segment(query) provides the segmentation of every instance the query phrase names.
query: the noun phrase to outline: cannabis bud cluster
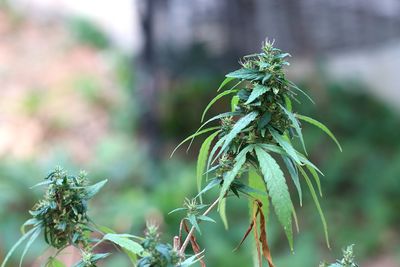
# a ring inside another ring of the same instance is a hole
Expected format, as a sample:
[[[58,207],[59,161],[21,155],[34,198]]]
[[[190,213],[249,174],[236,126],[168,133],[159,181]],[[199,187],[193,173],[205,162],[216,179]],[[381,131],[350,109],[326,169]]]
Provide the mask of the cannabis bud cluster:
[[[343,251],[343,258],[340,260],[338,260],[334,263],[329,265],[325,263],[321,263],[319,267],[356,267],[360,266],[355,262],[354,250],[353,252],[354,245],[350,245],[345,249]]]
[[[281,134],[285,132],[289,127],[291,123],[283,108],[286,97],[295,95],[289,89],[291,85],[290,81],[286,80],[283,67],[290,64],[284,59],[290,55],[278,49],[273,47],[271,43],[266,43],[262,49],[262,53],[245,56],[241,62],[242,68],[227,75],[227,77],[241,79],[246,82],[243,88],[237,91],[237,102],[234,111],[249,114],[253,112],[257,115],[257,119],[248,127],[249,133],[243,136],[250,140],[243,140],[249,143],[254,143],[258,137],[263,141],[272,141],[271,135],[267,133],[267,126],[274,128]]]
[[[169,267],[180,266],[181,258],[179,255],[178,251],[174,250],[169,244],[164,244],[160,242],[160,238],[157,225],[148,224],[147,229],[145,233],[145,238],[141,244],[144,249],[144,254],[147,255],[140,260],[137,265],[139,267],[149,267],[156,266]]]
[[[49,184],[43,199],[36,204],[30,212],[34,220],[43,227],[45,241],[50,245],[56,248],[61,248],[71,244],[77,244],[81,242],[85,243],[84,233],[88,230],[87,225],[88,221],[87,210],[87,201],[93,196],[93,192],[87,190],[87,184],[86,173],[82,172],[77,176],[69,176],[66,172],[58,167],[54,172],[50,173],[43,184]]]

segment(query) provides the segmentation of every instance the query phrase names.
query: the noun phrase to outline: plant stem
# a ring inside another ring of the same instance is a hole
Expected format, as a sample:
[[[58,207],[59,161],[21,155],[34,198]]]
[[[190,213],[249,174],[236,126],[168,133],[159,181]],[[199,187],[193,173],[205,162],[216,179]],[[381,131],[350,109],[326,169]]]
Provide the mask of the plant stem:
[[[195,228],[193,225],[189,232],[179,251],[179,254],[183,255],[188,244],[189,243],[192,236],[195,230]],[[208,215],[215,206],[219,203],[220,199],[221,198],[217,198],[208,208],[202,215],[204,216]]]

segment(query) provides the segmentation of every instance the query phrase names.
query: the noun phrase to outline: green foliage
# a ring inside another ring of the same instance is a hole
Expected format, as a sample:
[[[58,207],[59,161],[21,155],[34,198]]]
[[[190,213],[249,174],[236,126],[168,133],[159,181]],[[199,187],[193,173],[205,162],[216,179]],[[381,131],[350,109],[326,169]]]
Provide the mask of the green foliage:
[[[87,201],[95,195],[106,181],[91,186],[87,185],[84,176],[73,177],[61,172],[41,184],[49,186],[49,191],[54,192],[45,195],[45,205],[41,202],[33,209],[32,218],[25,225],[32,227],[21,239],[11,251],[10,255],[23,241],[28,242],[22,256],[43,230],[46,242],[60,250],[69,244],[80,248],[82,259],[75,266],[97,266],[98,262],[107,257],[110,253],[97,253],[96,247],[103,242],[110,242],[127,254],[134,266],[157,266],[162,267],[189,266],[199,262],[203,266],[203,254],[194,235],[202,232],[201,227],[203,222],[215,222],[207,214],[218,204],[220,214],[224,224],[228,226],[226,204],[229,196],[249,197],[252,204],[250,208],[251,226],[248,231],[253,230],[258,251],[258,258],[261,264],[261,253],[267,260],[269,265],[274,267],[267,242],[266,227],[269,216],[269,202],[271,202],[278,220],[282,226],[292,249],[293,243],[292,215],[296,223],[296,217],[283,167],[286,167],[298,192],[301,205],[302,201],[301,181],[298,174],[299,170],[305,177],[305,181],[317,206],[327,235],[326,224],[314,188],[303,168],[311,173],[320,191],[320,184],[317,167],[293,145],[300,141],[305,152],[302,130],[299,120],[305,118],[292,111],[291,100],[297,100],[297,93],[302,91],[285,77],[284,68],[288,64],[285,58],[289,55],[273,47],[271,43],[265,43],[262,53],[243,57],[242,68],[227,75],[218,90],[225,89],[207,106],[203,116],[216,101],[232,94],[231,111],[217,115],[205,122],[195,133],[184,140],[177,148],[203,134],[209,134],[199,152],[197,172],[197,180],[200,198],[211,189],[220,185],[220,189],[217,200],[210,205],[198,204],[198,197],[186,201],[183,208],[175,209],[187,212],[180,224],[179,236],[175,236],[173,245],[161,241],[157,227],[149,223],[144,237],[115,233],[96,226],[87,216]],[[325,126],[310,119],[305,119],[331,135]],[[202,189],[203,175],[211,175],[212,179],[206,180],[207,185]],[[186,255],[187,244],[191,245],[194,255]],[[48,262],[48,266],[59,264],[55,258],[51,257]],[[213,126],[203,129],[207,124],[219,122],[218,126]],[[182,244],[182,231],[188,232],[186,238]],[[236,80],[234,86],[227,89],[227,85]],[[61,198],[53,193],[62,190]],[[281,156],[286,165],[280,166]],[[248,174],[248,179],[241,179]]]
[[[328,265],[326,263],[322,263],[321,262],[320,267],[358,267],[358,264],[355,263],[355,258],[353,250],[354,246],[355,245],[351,245],[344,249],[343,252],[343,257],[341,260],[337,260],[335,263]]]
[[[210,135],[203,143],[200,149],[197,161],[197,184],[198,190],[200,193],[201,189],[203,176],[207,164],[207,160],[210,147],[212,142],[215,138],[220,132],[221,131],[216,131],[216,132]]]
[[[226,79],[221,84],[218,90],[225,89],[214,98],[207,106],[203,114],[202,119],[210,107],[218,100],[233,93],[231,104],[232,113],[222,113],[215,116],[202,125],[196,133],[189,138],[195,137],[206,124],[212,121],[220,120],[220,125],[213,130],[212,137],[205,139],[199,154],[200,167],[203,168],[206,155],[208,154],[208,161],[206,168],[206,173],[213,173],[221,185],[219,197],[222,201],[219,206],[221,216],[226,225],[225,204],[225,198],[231,193],[237,196],[241,193],[246,196],[254,197],[250,192],[255,189],[250,185],[257,185],[256,190],[262,189],[270,199],[279,220],[288,238],[290,247],[293,248],[292,214],[295,217],[295,212],[283,172],[277,162],[269,152],[277,153],[282,157],[299,195],[300,203],[302,205],[302,194],[298,171],[305,172],[300,168],[305,167],[312,173],[320,191],[320,184],[318,175],[319,169],[293,147],[292,140],[298,139],[306,152],[301,126],[299,119],[305,120],[319,127],[337,142],[332,133],[323,125],[313,119],[294,113],[293,114],[291,100],[297,100],[297,93],[306,94],[285,77],[284,66],[289,65],[285,59],[289,56],[267,42],[263,47],[261,53],[245,56],[241,62],[242,68],[226,75]],[[248,171],[250,167],[254,168],[263,175],[264,188],[256,184],[253,174],[247,184],[241,178],[242,174]],[[326,235],[326,223],[313,187],[310,180],[306,176],[306,182],[321,215]],[[218,135],[218,139],[209,153],[210,143]],[[226,89],[227,85],[234,80],[238,81],[233,87]],[[202,195],[204,190],[199,189]],[[273,263],[268,259],[269,265]],[[262,203],[259,199],[257,203]]]
[[[181,257],[179,255],[178,251],[174,250],[170,245],[160,243],[160,239],[157,226],[152,225],[148,225],[144,240],[142,243],[143,248],[148,256],[146,256],[139,260],[137,267],[157,266],[164,267],[169,267],[178,266],[181,261]]]
[[[340,150],[341,152],[342,150],[341,146],[331,131],[323,124],[316,120],[306,116],[297,114],[296,116],[300,119],[312,124],[318,127],[331,137],[337,145]]]
[[[266,152],[260,147],[256,147],[255,150],[260,167],[262,173],[273,205],[278,218],[282,225],[289,241],[290,246],[293,250],[293,243],[292,220],[292,204],[289,193],[283,173],[280,168],[276,161]]]
[[[69,25],[72,33],[76,39],[80,42],[91,46],[95,48],[102,49],[108,48],[110,44],[110,41],[105,33],[102,32],[99,27],[92,22],[86,19],[80,18],[75,18],[70,20]]]
[[[59,249],[63,249],[69,245],[80,246],[87,251],[89,243],[88,234],[94,231],[87,213],[87,202],[103,187],[107,180],[105,180],[94,185],[87,185],[86,173],[82,172],[77,176],[70,176],[60,168],[57,168],[47,176],[44,181],[35,186],[47,185],[47,189],[42,200],[37,203],[30,212],[32,218],[26,221],[21,228],[24,234],[9,252],[3,262],[1,267],[5,266],[9,258],[16,248],[24,241],[28,238],[28,241],[21,257],[20,266],[22,265],[22,261],[29,248],[43,231],[44,239],[50,246]],[[27,226],[33,227],[28,232],[24,233]]]
[[[311,194],[316,206],[322,222],[324,230],[326,241],[328,248],[330,247],[328,231],[328,229],[325,217],[319,203],[318,197],[312,184],[311,181],[306,173],[302,168],[301,166],[298,166],[298,168],[306,181],[306,182]]]
[[[107,233],[103,238],[103,240],[107,240],[112,242],[120,247],[125,249],[134,254],[139,255],[143,252],[143,247],[138,243],[130,239],[130,238],[134,237],[135,239],[135,236],[124,234],[119,234]]]
[[[95,248],[103,242],[110,242],[119,247],[129,258],[134,266],[187,267],[192,265],[202,259],[201,251],[192,257],[185,259],[179,251],[168,244],[161,243],[157,226],[148,224],[145,236],[141,237],[128,234],[118,234],[106,227],[98,227],[88,216],[88,201],[95,196],[108,180],[104,180],[93,185],[88,185],[86,173],[82,172],[77,176],[72,176],[58,167],[46,177],[44,181],[35,186],[48,186],[43,199],[38,202],[30,212],[32,218],[26,221],[21,228],[24,234],[15,244],[4,259],[1,267],[5,267],[12,254],[23,242],[27,241],[20,260],[20,267],[26,252],[42,232],[45,240],[51,247],[58,249],[56,255],[68,246],[74,246],[81,251],[81,259],[72,267],[96,267],[99,261],[108,257],[112,253],[98,253]],[[199,214],[198,210],[205,208],[208,205],[198,205],[194,202],[187,205],[188,215],[187,220],[198,227],[198,221],[214,221],[205,214]],[[50,256],[46,264],[47,267],[64,267],[63,263],[57,260],[55,256]],[[102,234],[102,238],[98,239],[92,234]],[[28,232],[24,232],[27,226],[32,227]]]

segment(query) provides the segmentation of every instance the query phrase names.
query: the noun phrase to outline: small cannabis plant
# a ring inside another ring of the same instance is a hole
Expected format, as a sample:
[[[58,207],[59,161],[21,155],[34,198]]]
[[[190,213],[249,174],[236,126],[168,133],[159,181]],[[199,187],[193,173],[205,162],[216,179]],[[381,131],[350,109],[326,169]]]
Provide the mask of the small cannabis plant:
[[[328,265],[325,263],[321,263],[319,267],[356,267],[360,266],[355,263],[355,258],[353,250],[354,245],[349,246],[343,250],[343,257],[341,260],[337,260],[336,263],[335,263]]]
[[[77,246],[85,257],[86,265],[78,264],[75,266],[93,266],[96,261],[106,256],[105,254],[90,255],[90,240],[87,235],[95,231],[87,214],[87,203],[103,186],[107,182],[105,180],[94,185],[87,185],[86,173],[82,172],[77,176],[70,176],[60,168],[57,168],[47,176],[44,181],[35,186],[47,185],[47,189],[42,200],[35,204],[33,208],[30,212],[32,218],[26,221],[21,228],[23,235],[10,251],[1,266],[5,266],[9,258],[13,252],[23,241],[28,240],[20,260],[20,267],[27,251],[40,234],[43,234],[45,242],[51,246],[60,250],[70,245]],[[32,227],[29,231],[25,233],[25,227]]]
[[[30,213],[33,217],[24,223],[21,229],[23,235],[15,244],[6,256],[1,267],[5,267],[12,254],[23,242],[27,240],[26,244],[21,257],[19,266],[22,266],[23,258],[36,239],[42,234],[45,241],[50,247],[57,249],[55,255],[50,257],[45,264],[46,267],[64,267],[63,263],[56,259],[57,255],[68,246],[73,246],[79,249],[81,253],[81,259],[73,267],[96,267],[98,261],[104,259],[112,253],[99,253],[96,249],[102,242],[110,242],[119,247],[130,259],[134,266],[142,267],[159,266],[172,267],[176,266],[187,267],[201,259],[201,253],[185,260],[177,250],[168,244],[164,244],[160,242],[157,226],[148,224],[145,236],[141,237],[128,234],[117,234],[107,227],[99,227],[87,216],[88,202],[105,184],[107,179],[93,185],[88,185],[87,175],[83,171],[77,176],[72,176],[60,168],[57,168],[47,176],[44,181],[34,186],[47,186],[43,199],[36,203]],[[32,227],[29,231],[25,232],[25,227]]]
[[[162,243],[156,225],[148,224],[144,238],[127,234],[117,234],[104,227],[98,227],[87,217],[87,203],[100,189],[106,181],[89,186],[85,175],[70,176],[60,169],[55,170],[40,184],[48,186],[43,200],[36,204],[31,212],[32,218],[25,223],[23,227],[31,227],[14,246],[6,257],[1,267],[5,266],[11,254],[23,241],[28,240],[20,262],[35,239],[42,233],[46,242],[59,251],[68,246],[75,246],[82,251],[82,259],[74,266],[79,267],[88,267],[97,266],[98,261],[107,257],[110,253],[99,253],[97,247],[103,242],[111,242],[128,255],[135,267],[186,267],[198,262],[205,267],[204,253],[196,239],[196,233],[201,233],[200,222],[216,222],[207,215],[217,206],[224,225],[229,226],[225,207],[227,198],[233,196],[246,196],[250,202],[250,224],[237,248],[241,245],[252,230],[255,238],[259,266],[262,266],[262,257],[266,259],[270,267],[274,266],[268,244],[266,228],[268,223],[270,205],[274,208],[275,213],[287,237],[290,248],[293,250],[293,221],[297,225],[297,216],[282,168],[286,169],[298,194],[300,206],[302,203],[302,184],[307,185],[322,221],[328,248],[329,244],[327,225],[319,203],[317,191],[322,195],[319,175],[323,173],[308,159],[302,132],[302,121],[315,125],[330,136],[341,149],[338,142],[330,130],[320,122],[293,111],[292,101],[300,102],[299,93],[312,100],[292,82],[286,78],[284,68],[290,64],[285,60],[291,55],[273,47],[273,43],[267,42],[263,45],[261,53],[245,56],[241,62],[241,68],[228,74],[217,91],[222,91],[207,105],[202,116],[202,122],[209,108],[223,97],[231,95],[231,110],[216,116],[204,122],[196,132],[184,140],[174,151],[183,144],[205,133],[209,134],[201,146],[197,162],[197,183],[199,194],[192,199],[186,199],[183,206],[171,212],[186,212],[179,226],[179,233],[174,238],[171,244]],[[214,202],[207,204],[203,203],[203,195],[214,187],[219,187],[219,192]],[[49,259],[46,266],[65,266],[54,257]],[[189,243],[194,254],[188,256],[186,252]],[[204,128],[211,122],[218,122],[218,126]],[[230,88],[226,89],[233,81],[237,81]],[[343,264],[338,266],[356,266]]]

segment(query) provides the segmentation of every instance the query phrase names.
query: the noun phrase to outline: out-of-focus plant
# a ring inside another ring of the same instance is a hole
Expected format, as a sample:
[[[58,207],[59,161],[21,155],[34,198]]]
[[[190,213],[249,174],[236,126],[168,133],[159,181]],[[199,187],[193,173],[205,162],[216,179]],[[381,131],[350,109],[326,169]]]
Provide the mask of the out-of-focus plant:
[[[45,266],[65,266],[55,257],[68,246],[73,246],[79,249],[81,253],[81,259],[73,267],[96,267],[98,262],[112,253],[97,253],[95,248],[104,242],[110,242],[121,248],[127,255],[135,266],[141,267],[150,266],[178,266],[185,267],[197,262],[200,255],[191,256],[185,260],[176,248],[169,245],[161,243],[157,227],[153,225],[148,225],[145,237],[140,237],[128,234],[117,234],[105,227],[98,227],[88,216],[88,202],[105,184],[108,180],[104,180],[93,185],[88,185],[86,173],[82,172],[77,176],[71,176],[60,168],[57,168],[47,176],[44,181],[34,186],[48,186],[43,199],[36,203],[30,213],[33,217],[26,221],[21,228],[23,235],[14,245],[5,257],[1,267],[5,267],[12,254],[22,243],[27,241],[21,257],[19,266],[21,266],[25,255],[41,233],[46,243],[57,250],[56,254],[48,258]],[[30,227],[29,231],[25,232],[25,227]]]
[[[274,47],[272,43],[266,41],[261,53],[245,56],[241,62],[242,68],[228,74],[217,91],[223,89],[236,79],[236,84],[229,89],[224,90],[210,102],[203,113],[202,120],[212,105],[221,98],[232,94],[231,111],[217,115],[204,123],[197,132],[187,138],[177,147],[201,134],[211,133],[202,144],[198,157],[197,172],[198,196],[185,201],[184,207],[173,210],[186,212],[186,216],[182,219],[179,228],[179,234],[174,237],[172,244],[162,244],[156,226],[149,224],[144,238],[127,234],[117,234],[110,230],[97,226],[87,217],[87,201],[93,197],[105,183],[104,181],[88,187],[85,175],[71,176],[59,169],[51,173],[42,184],[48,186],[44,199],[35,205],[31,213],[33,217],[23,225],[32,227],[14,246],[6,257],[2,265],[4,267],[12,253],[23,241],[28,240],[20,261],[37,237],[43,232],[45,241],[59,251],[70,245],[80,248],[82,259],[74,266],[79,267],[88,267],[97,266],[98,261],[107,257],[110,253],[98,253],[96,249],[102,242],[111,242],[121,248],[129,257],[135,266],[146,267],[157,267],[190,266],[197,262],[204,266],[203,253],[196,239],[196,233],[201,234],[200,222],[215,222],[208,215],[216,206],[226,227],[228,223],[226,211],[226,198],[233,196],[244,196],[250,199],[250,224],[238,247],[242,244],[249,234],[253,231],[257,252],[258,264],[262,267],[262,256],[268,261],[269,266],[274,266],[268,244],[266,228],[269,216],[269,207],[271,203],[287,237],[291,249],[293,250],[293,220],[297,226],[296,212],[292,202],[287,183],[277,157],[281,159],[289,174],[298,193],[300,206],[302,203],[301,176],[309,189],[321,218],[328,248],[329,241],[326,221],[319,203],[317,192],[322,195],[319,177],[322,173],[307,157],[300,121],[308,122],[318,127],[326,133],[340,146],[330,130],[321,123],[309,117],[295,113],[292,109],[292,101],[298,101],[298,93],[308,96],[292,82],[285,78],[284,67],[290,64],[286,60],[290,55]],[[208,205],[203,203],[203,195],[218,184],[221,188],[215,201]],[[298,152],[293,142],[298,140],[305,154]],[[212,121],[220,121],[218,126],[202,129]],[[195,255],[186,254],[189,243]],[[55,257],[50,257],[48,264],[54,264]],[[208,182],[206,186],[202,187],[204,176]],[[183,240],[184,232],[188,233]],[[214,178],[208,179],[211,174]]]
[[[96,25],[92,22],[86,19],[77,17],[70,20],[69,23],[70,28],[73,35],[79,42],[99,49],[107,49],[110,45],[110,41],[106,34]]]
[[[93,263],[107,255],[101,254],[88,256],[90,249],[90,245],[89,233],[96,231],[87,214],[87,203],[103,186],[106,182],[106,180],[93,185],[88,185],[86,175],[83,171],[77,176],[70,176],[59,167],[46,177],[44,181],[35,186],[47,185],[47,189],[42,200],[35,204],[33,208],[30,212],[32,218],[26,221],[21,228],[23,235],[16,243],[6,256],[1,266],[5,266],[9,258],[17,247],[27,239],[27,242],[20,261],[21,267],[23,259],[29,248],[38,237],[43,234],[46,243],[55,248],[61,250],[70,245],[77,246],[85,257],[86,261]],[[32,227],[29,231],[25,233],[25,227]]]

